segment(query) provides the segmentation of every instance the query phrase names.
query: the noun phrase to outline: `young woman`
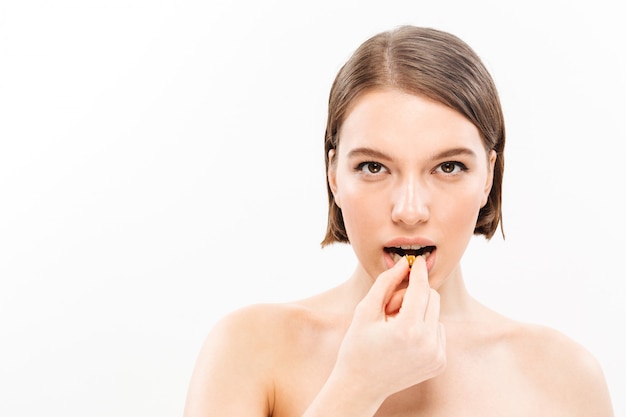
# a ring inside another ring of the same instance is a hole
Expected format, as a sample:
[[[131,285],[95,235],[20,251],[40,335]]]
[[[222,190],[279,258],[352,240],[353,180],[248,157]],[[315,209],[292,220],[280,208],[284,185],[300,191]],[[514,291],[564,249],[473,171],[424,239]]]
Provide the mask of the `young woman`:
[[[473,233],[491,238],[500,224],[505,128],[497,91],[487,70],[470,47],[453,35],[433,29],[406,26],[374,36],[359,47],[338,74],[331,89],[325,142],[329,203],[328,229],[323,244],[345,242],[351,245],[359,261],[353,274],[342,285],[307,299],[281,305],[254,305],[231,313],[213,328],[202,350],[190,384],[185,416],[305,417],[424,416],[539,416],[562,417],[614,415],[604,377],[597,361],[583,348],[554,330],[513,321],[481,305],[467,292],[459,263]]]

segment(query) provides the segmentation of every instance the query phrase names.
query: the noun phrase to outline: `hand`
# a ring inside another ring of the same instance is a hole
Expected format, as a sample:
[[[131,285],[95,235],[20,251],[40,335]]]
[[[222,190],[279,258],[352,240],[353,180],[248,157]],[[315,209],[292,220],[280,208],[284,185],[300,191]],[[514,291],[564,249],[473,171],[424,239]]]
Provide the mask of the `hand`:
[[[408,262],[403,258],[392,268],[382,273],[376,280],[368,293],[358,305],[351,324],[340,347],[336,365],[332,376],[341,379],[345,383],[352,384],[351,389],[360,388],[362,393],[382,400],[392,394],[436,376],[444,370],[446,362],[444,326],[439,322],[439,313],[440,303],[439,294],[429,286],[427,270],[423,255],[416,258],[409,275],[409,283],[405,291],[396,289],[409,272]]]

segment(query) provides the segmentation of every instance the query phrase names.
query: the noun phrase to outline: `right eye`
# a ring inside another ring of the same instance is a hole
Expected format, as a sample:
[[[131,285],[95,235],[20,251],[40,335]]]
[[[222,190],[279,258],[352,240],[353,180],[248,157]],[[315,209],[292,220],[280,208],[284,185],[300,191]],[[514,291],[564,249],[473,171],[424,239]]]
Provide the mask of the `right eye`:
[[[365,173],[366,174],[378,174],[382,172],[386,169],[382,164],[376,162],[370,161],[359,163],[356,169],[361,172]]]

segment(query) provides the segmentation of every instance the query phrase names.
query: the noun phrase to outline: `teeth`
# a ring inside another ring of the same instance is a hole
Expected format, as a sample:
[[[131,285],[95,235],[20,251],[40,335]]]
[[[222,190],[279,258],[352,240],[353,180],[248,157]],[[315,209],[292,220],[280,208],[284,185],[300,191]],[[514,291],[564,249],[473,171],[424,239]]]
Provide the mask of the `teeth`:
[[[403,245],[399,247],[404,250],[418,250],[424,247],[425,246],[417,245]]]

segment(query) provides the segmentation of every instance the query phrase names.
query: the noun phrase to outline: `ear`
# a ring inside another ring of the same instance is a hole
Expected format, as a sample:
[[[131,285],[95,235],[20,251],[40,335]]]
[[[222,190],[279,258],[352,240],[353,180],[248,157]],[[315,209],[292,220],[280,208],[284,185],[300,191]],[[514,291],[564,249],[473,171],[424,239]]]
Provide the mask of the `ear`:
[[[488,200],[491,189],[493,184],[494,170],[495,164],[497,157],[496,151],[492,149],[488,155],[488,172],[487,179],[485,185],[483,198],[481,204],[481,208],[485,206]]]
[[[328,152],[328,163],[327,180],[333,196],[336,205],[341,208],[338,192],[337,179],[337,171],[336,150],[331,148]]]

